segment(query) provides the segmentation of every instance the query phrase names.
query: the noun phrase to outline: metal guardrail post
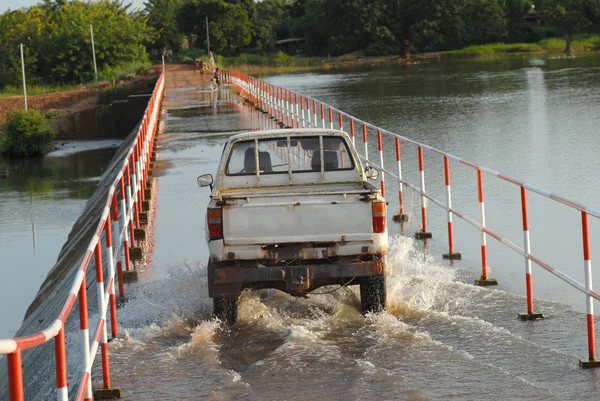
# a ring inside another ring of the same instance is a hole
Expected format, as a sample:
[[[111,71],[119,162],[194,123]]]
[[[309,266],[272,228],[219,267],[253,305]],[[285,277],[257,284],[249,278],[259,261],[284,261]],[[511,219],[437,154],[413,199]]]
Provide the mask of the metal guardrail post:
[[[421,190],[421,198],[422,220],[422,229],[414,234],[417,239],[427,239],[432,238],[432,233],[427,231],[427,198],[422,194],[426,192],[425,185],[424,158],[423,153],[423,149],[420,145],[418,148],[418,161],[420,174]]]
[[[382,141],[382,135],[380,130],[377,131],[378,144],[378,148],[380,160],[381,172],[380,178],[381,190],[382,195],[385,199],[385,171],[382,146],[383,148]]]
[[[449,249],[448,253],[442,255],[444,259],[457,260],[461,259],[461,255],[459,252],[455,252],[454,247],[453,227],[452,214],[450,210],[452,209],[451,183],[450,176],[450,171],[449,160],[447,156],[444,156],[444,169],[446,192],[447,221],[448,235],[448,243]]]
[[[480,222],[482,229],[480,230],[481,234],[481,265],[482,273],[480,278],[475,280],[475,284],[485,286],[498,284],[497,280],[488,277],[489,267],[487,261],[487,247],[486,234],[485,230],[486,228],[485,213],[484,198],[483,179],[481,169],[477,169],[478,195],[480,214]]]
[[[400,139],[397,137],[395,137],[395,141],[396,157],[398,172],[398,183],[399,209],[399,213],[393,216],[393,221],[403,223],[408,221],[408,216],[404,212],[403,186],[402,177],[401,154],[401,150]]]

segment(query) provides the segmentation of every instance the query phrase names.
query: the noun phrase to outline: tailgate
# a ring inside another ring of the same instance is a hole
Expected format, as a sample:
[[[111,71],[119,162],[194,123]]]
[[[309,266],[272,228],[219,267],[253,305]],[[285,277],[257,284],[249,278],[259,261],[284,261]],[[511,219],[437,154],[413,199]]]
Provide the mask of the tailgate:
[[[293,243],[306,242],[337,242],[372,241],[372,218],[371,201],[362,201],[360,195],[325,194],[317,195],[311,194],[284,197],[270,196],[263,196],[252,198],[229,200],[223,210],[224,243],[228,245]]]

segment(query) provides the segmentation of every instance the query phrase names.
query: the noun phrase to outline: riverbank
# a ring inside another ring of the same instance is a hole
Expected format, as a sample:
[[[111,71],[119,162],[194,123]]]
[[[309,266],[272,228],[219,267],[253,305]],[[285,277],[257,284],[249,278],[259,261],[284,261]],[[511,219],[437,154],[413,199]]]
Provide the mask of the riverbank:
[[[217,57],[217,64],[226,68],[234,69],[252,75],[263,75],[280,74],[365,64],[390,63],[414,64],[426,61],[433,61],[448,58],[497,58],[538,54],[564,54],[566,43],[565,38],[548,38],[535,43],[495,43],[483,45],[469,46],[463,49],[435,52],[427,52],[411,54],[406,57],[395,55],[369,57],[364,55],[364,51],[357,51],[336,57],[299,57],[289,56],[282,53],[267,56],[251,55],[243,55],[239,57]],[[574,36],[571,45],[571,51],[574,55],[600,50],[600,35],[581,34]]]

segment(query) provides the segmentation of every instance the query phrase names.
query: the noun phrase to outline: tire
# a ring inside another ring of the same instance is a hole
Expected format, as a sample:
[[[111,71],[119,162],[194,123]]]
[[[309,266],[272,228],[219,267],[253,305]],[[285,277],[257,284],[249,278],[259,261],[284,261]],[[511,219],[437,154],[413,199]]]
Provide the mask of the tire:
[[[213,297],[214,315],[218,318],[228,326],[232,326],[236,323],[237,317],[237,297]]]
[[[385,310],[386,298],[385,277],[382,275],[367,277],[360,285],[360,291],[362,311],[364,315],[371,312],[377,313]]]

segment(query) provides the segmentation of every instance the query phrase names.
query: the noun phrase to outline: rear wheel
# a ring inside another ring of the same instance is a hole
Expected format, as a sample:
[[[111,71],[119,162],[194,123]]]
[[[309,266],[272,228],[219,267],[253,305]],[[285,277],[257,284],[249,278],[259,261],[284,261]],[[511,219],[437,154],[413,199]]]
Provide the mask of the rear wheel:
[[[237,296],[232,297],[217,297],[213,298],[214,313],[216,317],[226,324],[230,326],[234,325],[237,319]]]
[[[374,312],[376,313],[385,310],[386,298],[385,278],[382,274],[377,276],[372,276],[364,279],[360,286],[361,305],[363,314]]]

